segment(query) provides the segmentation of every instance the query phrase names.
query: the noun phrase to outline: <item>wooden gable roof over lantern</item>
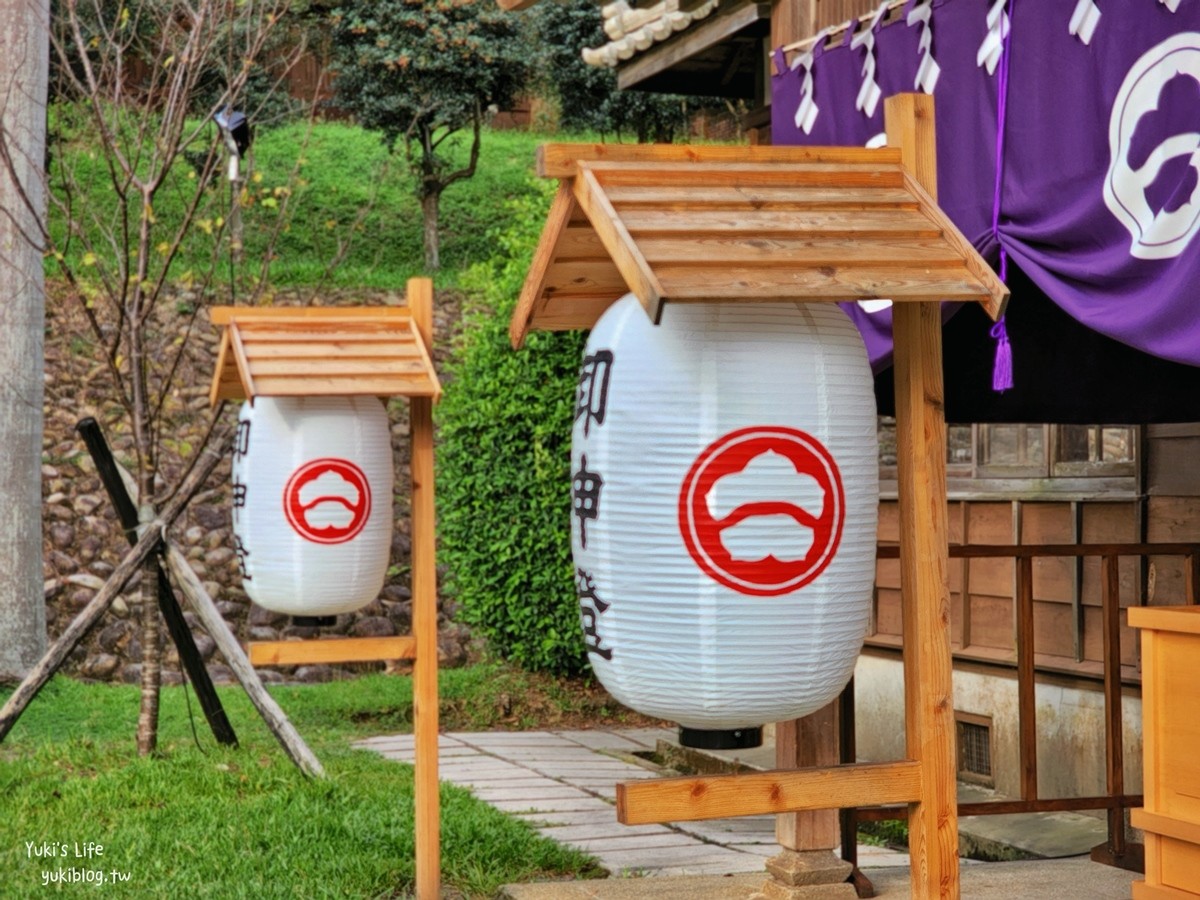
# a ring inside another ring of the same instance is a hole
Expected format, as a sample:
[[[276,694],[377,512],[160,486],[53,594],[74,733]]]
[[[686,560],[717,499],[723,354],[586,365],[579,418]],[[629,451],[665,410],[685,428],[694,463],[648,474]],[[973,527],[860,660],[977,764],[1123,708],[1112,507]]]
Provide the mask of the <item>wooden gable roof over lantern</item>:
[[[664,302],[857,301],[887,299],[898,303],[946,300],[980,302],[996,318],[1008,297],[1007,288],[902,162],[898,148],[550,144],[539,149],[538,174],[561,180],[509,331],[514,346],[521,346],[527,331],[589,328],[612,302],[631,290],[657,323]]]
[[[385,397],[397,396],[438,398],[442,390],[430,354],[430,334],[410,307],[278,308],[220,306],[210,309],[212,323],[222,329],[218,358],[210,390],[210,403],[215,406],[220,400],[253,399],[256,395],[275,396],[359,395]]]

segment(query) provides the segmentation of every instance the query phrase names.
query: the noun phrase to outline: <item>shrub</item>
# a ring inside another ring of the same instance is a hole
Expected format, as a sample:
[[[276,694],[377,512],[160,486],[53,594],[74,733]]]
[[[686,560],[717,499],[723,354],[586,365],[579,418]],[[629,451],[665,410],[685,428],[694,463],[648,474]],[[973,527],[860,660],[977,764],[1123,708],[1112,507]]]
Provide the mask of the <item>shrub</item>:
[[[507,329],[550,200],[549,189],[509,201],[510,225],[493,235],[498,255],[468,271],[462,285],[476,296],[467,311],[463,337],[447,370],[448,384],[439,408],[439,552],[449,571],[445,587],[461,604],[463,619],[487,636],[493,650],[525,668],[561,674],[577,673],[586,666],[569,550],[569,450],[575,387],[584,339],[579,334],[532,333],[521,351],[511,349]]]

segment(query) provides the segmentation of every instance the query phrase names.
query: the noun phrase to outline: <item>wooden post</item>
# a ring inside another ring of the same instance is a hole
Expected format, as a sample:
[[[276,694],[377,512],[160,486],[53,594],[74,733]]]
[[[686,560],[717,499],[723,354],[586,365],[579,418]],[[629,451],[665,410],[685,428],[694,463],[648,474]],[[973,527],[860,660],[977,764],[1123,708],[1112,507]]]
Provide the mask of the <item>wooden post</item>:
[[[805,810],[782,813],[776,816],[776,838],[782,849],[779,854],[767,860],[766,868],[770,878],[750,900],[767,900],[774,897],[784,900],[809,896],[811,891],[820,886],[822,897],[858,897],[855,887],[847,882],[853,871],[853,864],[838,858],[832,849],[837,845],[840,834],[838,810],[830,808]],[[804,718],[777,723],[775,728],[776,770],[808,769],[838,765],[838,699]]]
[[[1025,555],[1018,558],[1016,563],[1017,579],[1016,601],[1017,605],[1016,649],[1017,663],[1019,745],[1021,799],[1033,801],[1038,798],[1037,775],[1036,673],[1035,668],[1033,574],[1032,556]]]
[[[413,607],[412,620],[416,651],[414,670],[415,810],[416,894],[419,900],[436,900],[440,893],[440,844],[438,778],[438,693],[437,596],[435,554],[434,460],[432,398],[414,396],[410,401],[411,468],[411,559]],[[432,357],[433,347],[432,282],[426,278],[415,278],[408,281],[408,301],[414,325]]]
[[[775,732],[777,769],[793,769],[835,765],[839,763],[837,748],[837,699],[825,707],[801,719],[777,723]],[[783,848],[798,851],[831,850],[838,844],[839,836],[838,814],[835,809],[785,813],[776,817],[776,839]]]
[[[1103,635],[1106,758],[1106,786],[1109,796],[1124,794],[1123,716],[1121,682],[1119,556],[1105,555],[1101,559]],[[1107,851],[1117,865],[1126,851],[1124,807],[1119,805],[1109,809],[1107,816],[1108,834]]]
[[[940,308],[932,303],[897,304],[893,306],[900,552],[903,616],[907,755],[918,763],[921,773],[921,799],[909,805],[909,838],[912,896],[924,898],[959,898],[958,841],[952,680],[945,461],[946,446]],[[918,182],[936,199],[936,154],[932,96],[904,93],[885,100],[885,124],[889,145],[900,148],[904,165]]]

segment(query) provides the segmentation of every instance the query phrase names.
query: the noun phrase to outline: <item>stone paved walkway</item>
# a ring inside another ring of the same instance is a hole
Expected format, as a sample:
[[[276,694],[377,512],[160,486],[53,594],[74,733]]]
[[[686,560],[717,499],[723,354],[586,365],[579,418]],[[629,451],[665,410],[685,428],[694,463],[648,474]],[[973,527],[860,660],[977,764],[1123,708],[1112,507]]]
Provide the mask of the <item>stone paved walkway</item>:
[[[530,821],[543,835],[593,854],[612,875],[717,875],[763,872],[765,859],[780,851],[774,836],[774,815],[656,825],[622,826],[615,814],[615,783],[661,775],[651,764],[641,764],[634,753],[654,750],[658,739],[673,740],[674,733],[665,729],[620,730],[455,733],[439,735],[439,775],[441,779],[469,789],[480,799],[504,811]],[[413,762],[413,735],[370,738],[354,745],[402,762]],[[908,855],[860,845],[859,866],[906,866]]]

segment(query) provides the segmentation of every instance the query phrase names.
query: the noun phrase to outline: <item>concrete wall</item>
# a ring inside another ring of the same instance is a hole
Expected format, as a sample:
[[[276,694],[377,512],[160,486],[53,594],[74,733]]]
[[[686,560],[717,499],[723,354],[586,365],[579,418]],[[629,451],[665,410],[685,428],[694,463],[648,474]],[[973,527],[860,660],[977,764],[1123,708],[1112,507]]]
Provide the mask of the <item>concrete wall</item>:
[[[1038,790],[1041,798],[1103,795],[1106,791],[1105,740],[1102,687],[1077,680],[1040,677],[1035,691],[1038,728]],[[857,753],[861,761],[881,761],[904,758],[904,690],[902,664],[899,658],[868,651],[861,654],[855,672]],[[1020,792],[1017,685],[1015,675],[1002,669],[966,668],[959,662],[954,672],[954,704],[956,711],[991,717],[993,771],[997,793],[1017,798]],[[1126,793],[1140,793],[1142,764],[1140,695],[1127,690],[1123,702]]]

